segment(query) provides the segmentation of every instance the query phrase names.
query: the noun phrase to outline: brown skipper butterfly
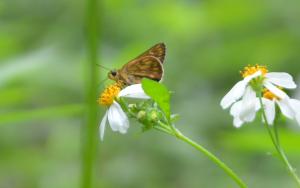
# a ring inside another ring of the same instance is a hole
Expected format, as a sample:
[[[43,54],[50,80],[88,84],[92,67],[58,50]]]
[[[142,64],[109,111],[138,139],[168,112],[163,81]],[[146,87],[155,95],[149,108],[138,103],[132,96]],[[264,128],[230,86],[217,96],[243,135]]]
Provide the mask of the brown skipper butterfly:
[[[160,81],[162,79],[164,71],[163,67],[163,63],[165,58],[165,54],[166,48],[164,43],[158,43],[134,59],[125,64],[122,68],[117,70],[113,70],[108,73],[108,78],[117,82],[121,83],[126,86],[126,85],[139,84],[143,78],[146,78],[151,79],[156,81]]]

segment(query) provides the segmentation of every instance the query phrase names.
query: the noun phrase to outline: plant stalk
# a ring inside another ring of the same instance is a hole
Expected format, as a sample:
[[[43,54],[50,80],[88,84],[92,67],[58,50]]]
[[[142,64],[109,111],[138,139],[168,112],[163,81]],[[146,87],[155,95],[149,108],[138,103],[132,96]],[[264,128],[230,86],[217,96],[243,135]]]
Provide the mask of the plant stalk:
[[[98,39],[99,35],[98,26],[99,25],[98,18],[98,5],[97,0],[86,0],[86,17],[87,37],[86,35],[87,43],[87,47],[88,61],[86,75],[87,86],[86,103],[86,114],[85,116],[86,120],[83,129],[83,145],[82,158],[81,181],[81,188],[89,188],[93,187],[93,168],[97,150],[97,129],[98,125],[97,110],[97,105],[96,101],[97,97],[97,87],[98,69],[96,66],[98,62]]]
[[[288,160],[286,155],[280,144],[277,127],[278,126],[274,125],[274,134],[276,135],[273,135],[272,131],[269,126],[267,120],[266,114],[262,100],[262,96],[260,93],[259,97],[259,101],[261,106],[264,123],[265,126],[268,132],[274,146],[280,158],[285,165],[288,171],[291,176],[295,181],[298,187],[300,188],[300,180],[296,173],[295,169],[293,168]]]
[[[168,127],[171,127],[167,125],[161,122],[160,121],[159,126],[162,128],[160,129],[156,129],[158,130],[166,133],[172,136],[174,136],[180,140],[190,145],[205,155],[218,166],[226,172],[241,188],[247,188],[246,184],[245,184],[241,178],[239,178],[237,174],[223,162],[213,154],[205,148],[199,144],[185,136],[177,129],[175,127],[171,128]],[[174,129],[175,131],[175,132],[173,131]]]
[[[201,152],[205,155],[218,166],[226,172],[241,188],[245,188],[247,187],[246,185],[241,178],[239,178],[237,174],[223,162],[213,154],[205,148],[194,141],[185,136],[180,132],[177,129],[176,132],[176,137],[186,143],[190,145],[196,149]]]

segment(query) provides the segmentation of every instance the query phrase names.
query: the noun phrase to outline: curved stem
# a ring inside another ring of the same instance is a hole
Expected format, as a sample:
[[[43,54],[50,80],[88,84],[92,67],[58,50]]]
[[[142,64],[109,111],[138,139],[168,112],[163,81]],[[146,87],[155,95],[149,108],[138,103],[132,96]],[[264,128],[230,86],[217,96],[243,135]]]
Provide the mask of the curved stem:
[[[264,108],[263,102],[262,101],[262,97],[260,93],[259,97],[259,100],[262,111],[263,121],[264,119],[264,124],[268,132],[274,146],[275,146],[276,150],[278,150],[278,146],[276,141],[277,137],[276,136],[276,140],[267,122],[267,119],[266,114]]]
[[[247,187],[246,185],[241,178],[238,177],[236,173],[223,162],[213,154],[205,148],[194,141],[183,135],[179,130],[174,128],[174,129],[170,128],[165,131],[164,130],[167,125],[160,123],[161,124],[159,125],[164,127],[164,129],[160,130],[177,138],[190,145],[196,149],[201,152],[205,155],[211,160],[218,166],[224,170],[241,188],[245,188]],[[175,130],[175,132],[169,132],[172,131]]]
[[[262,100],[262,96],[260,95],[259,94],[259,99],[262,111],[263,118],[264,120],[264,124],[266,128],[267,129],[270,136],[273,144],[277,151],[280,157],[280,158],[286,166],[288,170],[290,175],[293,177],[296,182],[298,187],[300,188],[300,180],[296,173],[294,168],[293,168],[288,160],[286,155],[282,148],[281,147],[279,138],[278,133],[277,127],[278,126],[274,125],[274,132],[275,136],[273,135],[271,130],[267,122],[266,114]]]
[[[277,127],[277,123],[275,122],[274,121],[274,126],[273,126],[275,138],[276,142],[279,147],[281,147],[281,146],[278,133],[277,129],[278,131]]]

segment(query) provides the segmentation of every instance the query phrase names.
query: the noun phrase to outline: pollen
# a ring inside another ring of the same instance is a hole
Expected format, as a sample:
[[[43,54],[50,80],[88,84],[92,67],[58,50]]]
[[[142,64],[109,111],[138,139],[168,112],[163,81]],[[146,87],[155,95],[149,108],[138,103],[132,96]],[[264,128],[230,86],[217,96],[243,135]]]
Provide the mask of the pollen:
[[[258,65],[252,66],[249,65],[245,67],[243,71],[240,71],[241,76],[244,78],[253,74],[257,72],[257,71],[261,71],[263,76],[264,75],[267,73],[268,73],[268,68],[267,70],[266,66],[262,66]]]
[[[105,106],[110,106],[113,102],[115,98],[116,98],[121,90],[122,86],[120,83],[116,83],[114,84],[113,84],[107,87],[100,95],[97,101],[98,103],[99,104]]]
[[[263,97],[270,100],[276,99],[279,100],[281,99],[278,97],[269,90],[268,89],[264,89],[263,92]],[[283,89],[281,88],[280,88],[278,89]]]

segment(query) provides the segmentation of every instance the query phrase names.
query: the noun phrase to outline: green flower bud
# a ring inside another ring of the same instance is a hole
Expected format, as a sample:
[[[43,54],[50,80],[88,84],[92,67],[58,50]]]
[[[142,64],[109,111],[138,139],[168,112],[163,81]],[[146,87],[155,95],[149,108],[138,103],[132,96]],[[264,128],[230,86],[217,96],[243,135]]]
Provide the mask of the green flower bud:
[[[129,110],[131,110],[133,112],[137,112],[138,110],[137,105],[135,104],[129,104],[128,106]]]
[[[150,121],[154,121],[154,122],[158,120],[158,113],[157,112],[153,110],[154,111],[151,111],[149,116],[150,120]]]
[[[137,117],[138,120],[142,120],[145,119],[146,115],[146,112],[143,110],[142,110],[138,112]]]

